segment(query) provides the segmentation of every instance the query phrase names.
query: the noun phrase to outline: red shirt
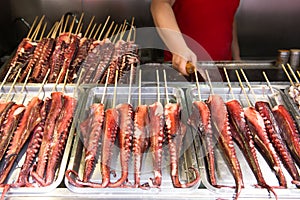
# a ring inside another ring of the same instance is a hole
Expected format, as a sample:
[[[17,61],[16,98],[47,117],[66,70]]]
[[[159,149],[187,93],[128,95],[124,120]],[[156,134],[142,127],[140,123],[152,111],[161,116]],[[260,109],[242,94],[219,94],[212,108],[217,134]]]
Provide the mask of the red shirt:
[[[213,60],[231,60],[232,58],[231,50],[232,38],[232,27],[234,19],[234,16],[239,5],[240,0],[176,0],[173,7],[177,22],[182,33],[191,38],[185,38],[187,45],[196,53],[198,60],[207,59],[207,55],[201,47],[205,49]]]

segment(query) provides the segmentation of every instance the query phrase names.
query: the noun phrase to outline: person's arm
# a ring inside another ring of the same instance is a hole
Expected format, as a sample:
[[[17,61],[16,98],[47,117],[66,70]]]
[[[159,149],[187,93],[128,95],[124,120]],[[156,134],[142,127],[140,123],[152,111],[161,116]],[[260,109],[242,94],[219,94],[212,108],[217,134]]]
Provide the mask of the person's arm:
[[[157,28],[159,34],[162,39],[172,54],[172,63],[174,68],[184,75],[187,75],[186,68],[185,70],[187,61],[191,61],[195,65],[197,60],[196,55],[190,50],[185,42],[177,23],[172,7],[175,0],[152,0],[151,7],[151,11],[154,22]]]
[[[237,24],[235,19],[234,18],[233,26],[233,30],[232,35],[233,33],[232,46],[232,56],[233,60],[241,60],[240,56],[240,52],[238,40],[237,29]]]

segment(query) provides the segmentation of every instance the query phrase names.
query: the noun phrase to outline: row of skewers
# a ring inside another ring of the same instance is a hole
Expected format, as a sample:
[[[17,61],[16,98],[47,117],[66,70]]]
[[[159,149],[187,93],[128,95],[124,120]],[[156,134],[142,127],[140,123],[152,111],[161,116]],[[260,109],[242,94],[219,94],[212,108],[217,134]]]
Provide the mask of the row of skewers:
[[[68,169],[65,175],[70,184],[76,187],[109,188],[120,188],[124,187],[139,188],[160,188],[163,184],[164,176],[162,172],[163,154],[163,146],[167,146],[169,154],[170,175],[174,187],[179,188],[185,188],[194,186],[199,183],[200,177],[198,170],[192,166],[188,169],[193,176],[192,180],[182,183],[179,171],[179,158],[183,151],[183,142],[186,132],[186,127],[181,120],[181,106],[179,102],[171,103],[166,89],[166,105],[162,106],[159,89],[159,81],[158,79],[157,101],[150,105],[141,104],[141,84],[139,87],[139,94],[138,103],[134,109],[131,98],[131,85],[129,85],[128,98],[127,102],[121,102],[116,106],[116,83],[114,90],[114,96],[112,102],[112,106],[104,105],[105,89],[104,90],[101,102],[95,102],[91,104],[87,118],[80,124],[80,128],[83,140],[84,148],[84,164],[82,174],[72,169]],[[115,182],[111,178],[112,174],[115,170],[112,164],[112,157],[119,158],[114,154],[119,154],[121,173]],[[141,180],[141,175],[147,173],[141,170],[146,166],[151,167],[145,161],[147,156],[152,157],[152,168],[153,178],[149,177]],[[99,164],[102,180],[96,179],[94,173],[97,163]],[[134,174],[133,183],[129,178],[130,173]],[[132,162],[133,168],[133,173],[129,167]],[[114,147],[118,147],[118,151],[113,151]]]
[[[207,100],[202,101],[200,90],[198,90],[199,100],[195,100],[192,105],[192,112],[188,122],[197,132],[201,139],[201,143],[205,157],[208,180],[213,187],[219,188],[225,186],[219,185],[216,177],[215,144],[221,152],[235,181],[235,193],[234,200],[239,198],[241,190],[244,186],[244,181],[239,158],[237,157],[235,143],[241,151],[254,175],[257,181],[256,187],[266,188],[270,192],[277,198],[274,188],[287,188],[287,182],[281,164],[282,163],[292,179],[292,183],[298,188],[300,188],[300,178],[299,174],[300,160],[300,137],[297,126],[292,116],[285,106],[279,103],[273,107],[268,101],[258,101],[256,98],[253,104],[249,99],[242,83],[238,72],[236,71],[242,89],[248,100],[248,106],[243,106],[239,100],[235,99],[231,87],[230,82],[225,69],[224,69],[232,95],[232,100],[225,102],[220,94],[213,94],[213,89]],[[257,149],[266,161],[270,168],[275,174],[279,182],[279,186],[271,186],[265,180],[264,173],[260,167],[260,163],[258,160]],[[253,96],[255,95],[243,71],[242,72],[247,84]],[[271,85],[268,83],[273,92]],[[266,80],[268,79],[264,73]]]
[[[79,74],[82,74],[81,83],[104,83],[108,67],[112,71],[119,70],[119,76],[120,82],[128,83],[128,78],[126,75],[130,69],[131,65],[136,67],[139,61],[138,54],[138,46],[134,43],[135,37],[134,18],[133,18],[128,32],[128,23],[126,19],[122,25],[114,24],[113,20],[108,28],[106,28],[110,20],[110,16],[108,16],[103,26],[94,22],[94,17],[92,17],[85,33],[81,33],[83,24],[82,23],[84,13],[82,13],[76,28],[74,26],[76,18],[74,16],[70,25],[69,20],[69,14],[67,17],[63,16],[60,21],[55,23],[45,38],[44,34],[47,24],[45,23],[40,34],[40,31],[44,19],[43,15],[39,22],[35,27],[38,18],[36,17],[26,38],[22,40],[12,58],[6,68],[7,82],[12,82],[21,68],[21,72],[16,82],[24,82],[28,75],[28,82],[37,83],[41,83],[49,70],[49,75],[47,81],[49,83],[62,83],[67,76],[67,83],[74,83],[79,80]],[[110,81],[113,83],[115,73],[111,73]],[[123,39],[126,32],[127,32],[127,39]]]
[[[10,99],[12,89],[15,85],[16,79],[7,94],[5,100],[1,99],[0,108],[0,167],[0,185],[3,189],[1,199],[4,199],[6,194],[10,188],[29,187],[43,187],[51,185],[56,179],[57,171],[60,166],[68,138],[77,102],[75,98],[69,95],[64,94],[64,89],[60,92],[52,90],[45,98],[39,97],[47,77],[45,77],[37,95],[29,99],[25,93],[22,100],[18,99],[14,102],[14,96]],[[23,94],[25,82],[20,93]],[[24,102],[26,97],[27,105],[19,102]],[[25,158],[22,162],[18,159]],[[11,178],[17,178],[14,180]]]

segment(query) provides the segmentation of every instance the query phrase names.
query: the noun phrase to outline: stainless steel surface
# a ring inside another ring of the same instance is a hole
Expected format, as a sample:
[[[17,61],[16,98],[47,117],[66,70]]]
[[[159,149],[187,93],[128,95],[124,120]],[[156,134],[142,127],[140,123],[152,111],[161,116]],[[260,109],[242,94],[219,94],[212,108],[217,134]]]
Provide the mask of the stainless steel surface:
[[[36,84],[30,84],[26,86],[22,94],[22,85],[18,85],[12,88],[12,92],[10,93],[11,86],[9,84],[1,88],[1,100],[11,100],[17,103],[27,105],[32,98],[37,96],[41,99],[51,96],[52,91],[63,91],[63,85],[58,85],[55,88],[55,84],[48,84],[41,88],[41,86]],[[13,194],[17,194],[24,195],[45,193],[50,192],[56,189],[61,183],[64,177],[64,173],[67,165],[75,128],[76,116],[74,118],[74,123],[72,123],[62,156],[62,159],[58,163],[56,173],[54,177],[54,181],[50,185],[43,187],[26,187],[12,188],[8,191],[7,195]],[[8,178],[5,183],[12,183],[16,182],[22,165],[25,159],[26,153],[26,148],[23,149],[18,156],[17,160],[13,167],[10,171]],[[75,87],[71,86],[66,86],[64,89],[64,94],[77,98]],[[0,194],[3,190],[3,187],[0,187]],[[77,108],[80,109],[80,106]]]
[[[256,198],[268,198],[270,194],[266,189],[257,188],[254,186],[257,182],[243,154],[237,146],[235,146],[238,160],[239,160],[243,176],[244,183],[244,187],[241,191],[241,197],[248,197],[254,194]],[[263,86],[253,87],[253,89],[255,96],[247,89],[246,90],[248,98],[253,104],[257,101],[264,101],[269,102],[272,107],[276,105],[276,101],[280,104],[286,105],[285,96],[281,91],[275,89],[275,94],[272,93],[271,90],[262,85]],[[223,196],[229,198],[233,196],[235,189],[223,187],[219,188],[210,184],[207,168],[205,164],[204,157],[199,139],[195,140],[196,149],[199,149],[198,154],[198,159],[201,172],[202,181],[206,188]],[[225,161],[219,148],[215,148],[216,173],[217,184],[234,186],[235,184],[233,177]],[[296,198],[300,196],[300,191],[295,185],[291,183],[292,178],[282,165],[281,166],[287,181],[288,189],[276,189],[275,191],[279,199],[292,197]],[[267,183],[271,186],[278,186],[278,181],[275,175],[266,162],[261,154],[257,150],[257,156],[262,173]],[[196,87],[191,87],[186,90],[188,110],[191,111],[193,101],[198,101],[199,99],[198,91]],[[229,101],[233,99],[232,95],[228,87],[213,87],[214,94],[220,95],[225,102]],[[249,107],[247,99],[240,87],[232,87],[234,98],[241,102],[243,107]],[[201,85],[200,89],[201,93],[201,98],[203,101],[207,99],[211,93],[211,89],[206,85]],[[291,110],[291,114],[295,111]],[[271,194],[272,198],[273,194]]]
[[[165,194],[189,193],[196,190],[200,183],[190,188],[174,188],[171,180],[168,145],[164,143],[163,147],[162,168],[162,184],[159,189],[157,188],[150,188],[146,190],[139,188],[122,187],[114,188],[99,188],[77,187],[70,184],[65,177],[65,184],[67,188],[76,193],[90,194],[92,193],[107,194],[111,193],[116,194],[135,194],[137,195],[141,193],[146,195]],[[85,159],[83,144],[82,146],[83,139],[80,134],[79,127],[80,123],[86,120],[90,112],[90,106],[94,103],[100,103],[104,91],[104,87],[95,87],[88,91],[87,98],[84,102],[83,108],[78,119],[78,131],[73,146],[74,147],[70,158],[68,169],[72,169],[79,173],[79,177],[82,177]],[[182,181],[191,181],[195,178],[193,173],[186,173],[189,167],[193,167],[198,168],[193,147],[193,136],[188,128],[183,142],[181,154],[179,160],[179,176]],[[144,153],[142,165],[141,184],[148,183],[151,185],[149,178],[154,177],[153,168],[152,153],[150,149]],[[187,118],[187,113],[185,100],[183,92],[181,89],[173,88],[168,87],[168,95],[170,102],[178,102],[182,108],[181,119],[182,123],[186,124]],[[156,87],[143,87],[141,90],[141,104],[150,105],[156,102],[158,97]],[[111,170],[115,170],[117,177],[111,177],[111,181],[113,182],[117,181],[121,174],[121,168],[119,159],[119,148],[117,144],[114,148],[111,161]],[[127,103],[129,87],[117,87],[117,94],[116,105],[124,103]],[[114,94],[114,87],[108,87],[105,96],[105,100],[104,104],[106,109],[111,108]],[[91,181],[94,182],[101,183],[101,173],[100,166],[101,160],[99,159],[97,164],[91,177]],[[131,99],[130,102],[135,110],[138,104],[138,98],[139,92],[137,87],[132,87]],[[133,160],[131,155],[129,162],[129,174],[128,179],[129,183],[134,184],[134,179]],[[165,89],[162,85],[159,91],[160,91],[160,102],[164,105],[167,103],[166,98],[166,93]]]

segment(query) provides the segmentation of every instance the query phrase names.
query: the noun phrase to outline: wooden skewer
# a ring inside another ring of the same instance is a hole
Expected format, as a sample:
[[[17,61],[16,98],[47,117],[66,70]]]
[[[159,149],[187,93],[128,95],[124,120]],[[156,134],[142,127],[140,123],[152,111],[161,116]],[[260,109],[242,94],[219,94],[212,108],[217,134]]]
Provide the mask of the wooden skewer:
[[[113,98],[113,102],[112,107],[115,108],[116,102],[116,97],[117,89],[118,75],[118,70],[116,70],[115,79],[114,94]]]
[[[105,30],[107,24],[110,18],[110,16],[108,16],[106,20],[102,29],[98,38],[98,40],[100,40],[104,30]]]
[[[135,18],[133,16],[131,23],[131,25],[128,36],[126,41],[129,42],[131,37],[131,34],[134,22]]]
[[[7,102],[10,95],[12,91],[12,90],[14,87],[19,76],[21,72],[22,68],[21,67],[18,71],[17,75],[14,80],[12,84],[6,97],[5,102]]]
[[[134,68],[133,64],[131,64],[130,73],[129,87],[128,96],[128,104],[130,104],[131,97],[132,83],[133,79],[132,81],[133,77],[133,68]]]
[[[168,89],[167,83],[166,72],[164,68],[163,72],[164,76],[165,87],[166,93],[166,100],[168,104],[169,102]]]
[[[33,29],[38,18],[38,16],[36,16],[34,20],[32,25],[31,26],[26,38],[29,38],[30,35],[33,30]]]
[[[43,21],[45,17],[45,15],[43,15],[36,28],[32,36],[31,40],[35,41],[41,26]]]
[[[43,38],[44,33],[47,26],[47,21],[44,25],[41,35],[39,40],[40,42]]]
[[[53,88],[52,91],[52,92],[56,90],[56,88],[59,83],[59,81],[63,72],[63,68],[61,68],[60,72],[57,78]]]
[[[96,39],[96,35],[97,36],[100,29],[102,25],[103,24],[99,24],[99,25],[94,35],[93,39],[97,40]]]
[[[213,94],[214,94],[212,83],[210,77],[208,73],[208,70],[205,70],[206,76],[207,76],[210,87],[210,93]]]
[[[226,68],[224,67],[223,69],[226,77],[227,83],[228,81],[228,86],[233,99],[235,99],[235,98],[232,88],[228,74]]]
[[[78,32],[81,26],[82,21],[83,19],[84,13],[84,11],[81,15],[80,19],[77,25],[76,32],[75,30],[75,35],[76,35],[80,32]]]
[[[291,78],[284,65],[283,63],[282,66],[282,67],[288,78],[292,86],[295,86]]]
[[[160,102],[160,92],[159,79],[159,72],[160,71],[156,70],[156,74],[157,84],[157,102]]]
[[[292,75],[296,81],[296,83],[299,83],[299,81],[294,72],[289,63],[287,65]]]
[[[240,86],[245,96],[249,107],[251,107],[252,106],[247,94],[243,85],[241,79],[237,70],[235,70],[237,77],[239,81]]]
[[[114,22],[113,20],[109,28],[104,37],[105,40],[108,36],[114,24]]]
[[[142,105],[141,104],[141,79],[142,71],[143,70],[139,69],[139,84],[138,82],[139,85],[138,92],[139,90],[138,95],[138,106]]]
[[[136,40],[136,26],[132,26],[134,27],[134,31],[133,34],[134,32],[133,36],[133,40],[131,41],[135,42]]]
[[[94,20],[95,16],[94,15],[91,19],[89,24],[85,32],[84,37],[86,37],[92,24]]]
[[[244,78],[249,89],[255,100],[256,103],[257,100],[256,96],[246,76],[243,70],[244,69],[240,69]]]
[[[83,26],[83,24],[81,24],[79,29],[79,33],[81,33]]]
[[[194,74],[195,72],[196,83],[198,94],[199,101],[201,101],[201,95],[199,82],[198,77],[197,71],[195,69]]]
[[[58,25],[59,23],[60,22],[55,22],[51,29],[50,30],[47,36],[45,37],[48,38],[49,38]]]
[[[66,31],[66,30],[70,16],[68,14],[64,25],[63,33],[67,32]]]
[[[2,90],[3,86],[6,82],[8,78],[8,76],[9,76],[11,71],[13,67],[10,67],[2,82],[0,86],[0,90]]]
[[[127,25],[125,25],[125,26],[120,35],[119,41],[120,40],[122,40],[126,31],[127,27]]]
[[[112,39],[114,36],[116,30],[118,26],[118,24],[116,24],[114,29],[110,37],[111,42],[112,40]]]
[[[118,38],[118,36],[121,30],[123,25],[122,24],[119,28],[117,33],[114,38],[112,42],[115,43],[117,38]]]
[[[269,88],[270,88],[271,92],[275,99],[276,104],[279,105],[279,102],[278,97],[273,89],[273,87],[272,87],[270,82],[265,72],[264,71],[262,72],[265,79]]]
[[[38,98],[40,94],[42,89],[43,88],[45,84],[47,79],[48,79],[48,76],[50,72],[50,70],[49,68],[43,80],[40,88],[37,95]]]
[[[74,97],[78,96],[77,95],[78,87],[79,87],[81,78],[83,73],[85,69],[83,68],[80,72],[78,79],[75,81],[77,81],[75,87],[74,93]]]
[[[300,72],[298,70],[296,71],[299,78],[300,78]]]
[[[92,35],[96,26],[97,26],[97,23],[95,23],[88,37],[89,38],[91,38]]]
[[[60,21],[57,26],[55,28],[51,36],[52,39],[55,39],[56,38],[56,34],[57,34],[59,28],[62,27],[62,23]]]
[[[61,34],[63,30],[61,29],[63,29],[64,15],[62,15],[62,16],[59,23],[60,23],[59,35],[60,34]]]
[[[64,84],[63,82],[62,93],[66,92],[65,91],[65,88],[67,83],[68,73],[69,73],[69,69],[67,69],[66,74],[64,78]]]
[[[71,36],[75,22],[76,18],[76,16],[74,16],[69,30],[69,37],[71,37]]]
[[[27,83],[32,70],[32,68],[30,68],[26,77],[23,85],[21,91],[22,94],[24,90]]]
[[[105,103],[104,102],[104,98],[106,93],[108,82],[109,77],[110,73],[110,68],[108,68],[108,72],[106,77],[105,86],[104,84],[104,89],[101,101],[101,104]]]

